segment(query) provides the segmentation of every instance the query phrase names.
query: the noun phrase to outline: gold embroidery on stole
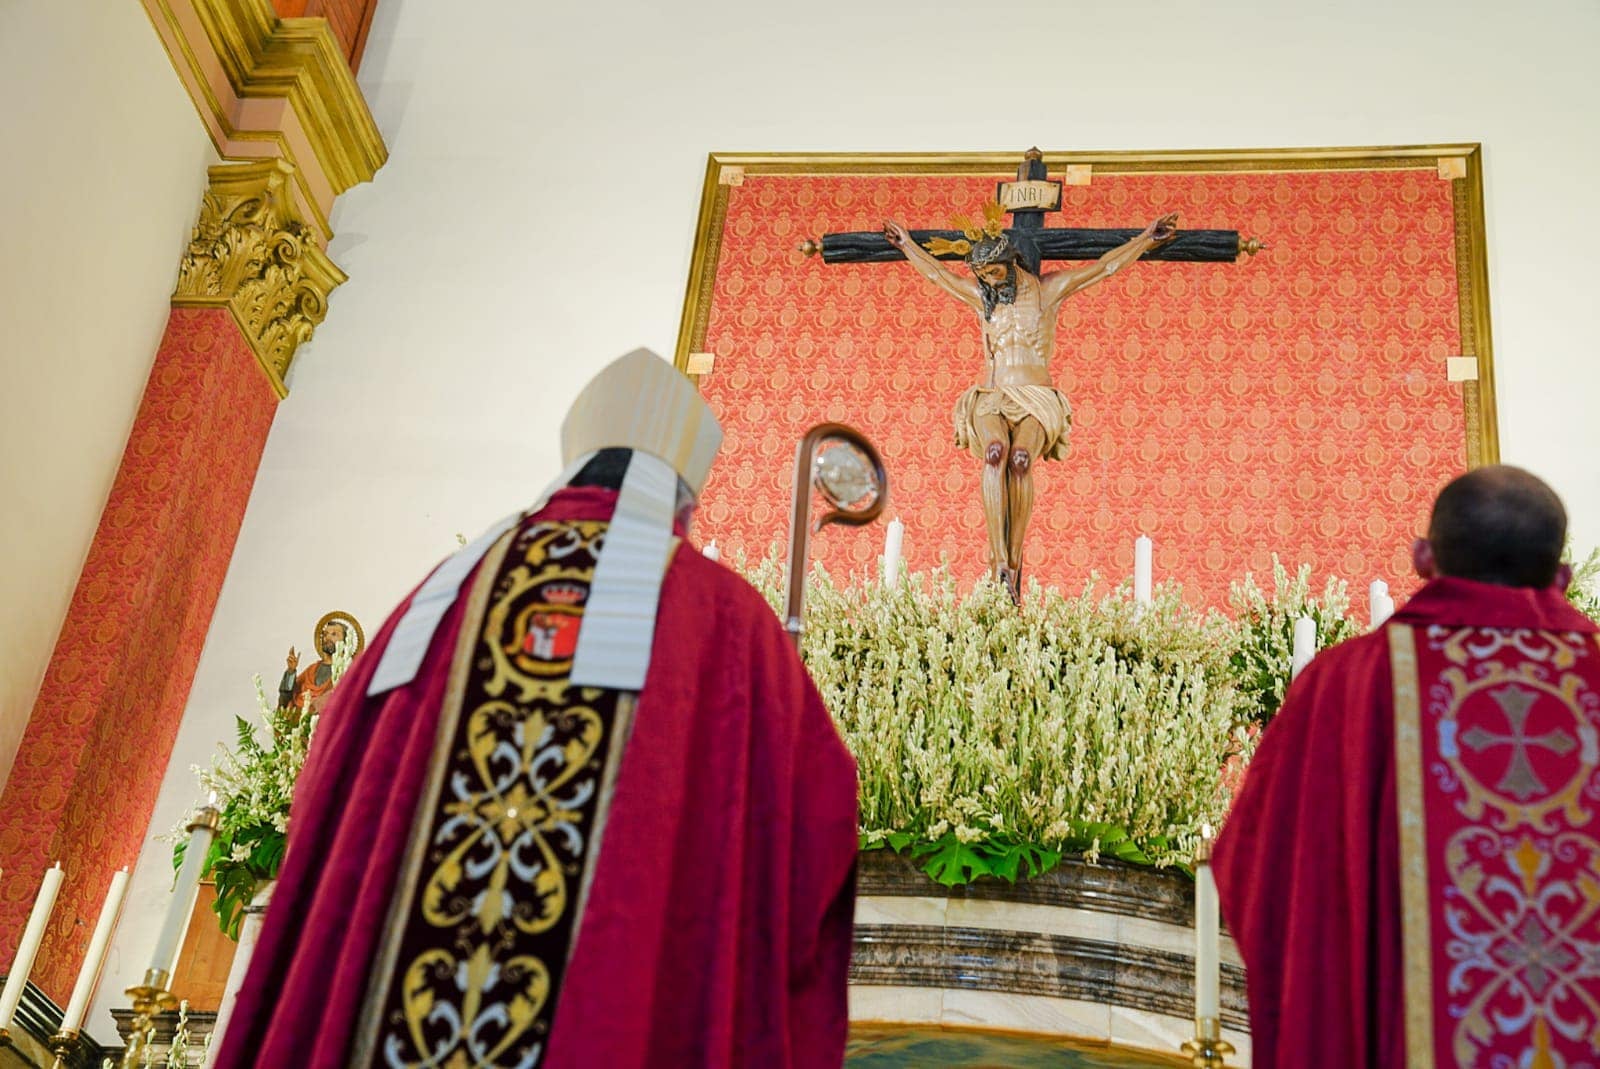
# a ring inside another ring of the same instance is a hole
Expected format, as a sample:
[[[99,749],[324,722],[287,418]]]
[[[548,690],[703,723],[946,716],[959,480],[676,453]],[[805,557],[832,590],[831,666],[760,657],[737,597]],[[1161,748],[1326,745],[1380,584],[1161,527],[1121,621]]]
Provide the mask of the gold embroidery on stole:
[[[1401,873],[1405,1025],[1408,1069],[1433,1069],[1435,1063],[1431,931],[1421,733],[1422,729],[1415,636],[1409,624],[1391,623],[1388,627],[1393,683],[1395,760]]]

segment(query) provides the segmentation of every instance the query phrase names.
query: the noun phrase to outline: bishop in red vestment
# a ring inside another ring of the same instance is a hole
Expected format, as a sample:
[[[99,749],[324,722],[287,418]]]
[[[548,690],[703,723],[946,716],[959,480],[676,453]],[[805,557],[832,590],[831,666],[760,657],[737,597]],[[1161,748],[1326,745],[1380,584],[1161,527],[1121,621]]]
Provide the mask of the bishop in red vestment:
[[[1443,489],[1415,556],[1426,585],[1382,627],[1319,655],[1295,682],[1265,735],[1215,850],[1214,865],[1224,914],[1246,963],[1255,1069],[1572,1069],[1600,1064],[1600,653],[1595,624],[1570,606],[1562,593],[1570,574],[1559,563],[1566,521],[1560,501],[1546,485],[1520,469],[1490,466],[1467,474]]]
[[[562,432],[577,477],[539,506],[445,564],[397,609],[327,702],[293,805],[285,866],[221,1050],[220,1067],[606,1068],[839,1067],[843,1056],[857,828],[855,766],[772,609],[740,576],[685,545],[680,504],[701,485],[720,436],[690,383],[657,357],[632,353],[589,386]],[[666,497],[637,484],[663,474]]]

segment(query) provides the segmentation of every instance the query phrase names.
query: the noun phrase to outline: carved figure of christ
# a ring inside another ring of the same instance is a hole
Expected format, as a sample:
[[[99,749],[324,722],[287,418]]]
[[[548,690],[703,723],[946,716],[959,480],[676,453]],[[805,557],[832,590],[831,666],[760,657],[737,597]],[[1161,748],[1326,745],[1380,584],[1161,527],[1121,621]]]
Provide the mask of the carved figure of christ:
[[[985,348],[985,366],[980,381],[958,399],[954,414],[956,444],[982,460],[981,494],[991,566],[997,580],[1006,585],[1014,602],[1020,603],[1023,546],[1033,504],[1032,464],[1039,459],[1060,459],[1065,453],[1071,411],[1066,398],[1055,386],[1050,369],[1059,310],[1064,299],[1108,277],[1176,236],[1176,215],[1167,215],[1082,268],[1035,273],[1028,264],[1038,265],[1008,233],[993,225],[975,240],[968,241],[964,257],[973,275],[954,273],[897,222],[885,221],[884,237],[924,278],[977,311]]]

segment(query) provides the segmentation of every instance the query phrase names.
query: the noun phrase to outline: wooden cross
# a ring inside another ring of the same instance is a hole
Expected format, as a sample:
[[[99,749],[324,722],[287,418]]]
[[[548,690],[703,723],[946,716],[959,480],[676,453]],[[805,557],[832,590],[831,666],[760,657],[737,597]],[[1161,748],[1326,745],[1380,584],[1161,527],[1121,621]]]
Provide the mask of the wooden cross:
[[[1136,227],[1106,229],[1045,227],[1045,212],[1062,210],[1062,182],[1048,179],[1047,168],[1037,147],[1029,150],[1017,171],[1016,181],[998,183],[995,200],[1013,217],[1010,231],[1023,233],[1038,247],[1042,260],[1073,261],[1095,260],[1141,233]],[[1234,262],[1242,254],[1253,255],[1264,247],[1258,240],[1242,238],[1235,230],[1180,230],[1172,240],[1144,254],[1140,259],[1191,262]],[[887,241],[881,231],[836,233],[800,243],[798,248],[809,256],[820,253],[824,264],[902,262],[906,256]],[[911,230],[912,239],[925,248],[937,237],[953,243],[963,235],[956,230]],[[960,260],[958,252],[935,253],[941,260]]]

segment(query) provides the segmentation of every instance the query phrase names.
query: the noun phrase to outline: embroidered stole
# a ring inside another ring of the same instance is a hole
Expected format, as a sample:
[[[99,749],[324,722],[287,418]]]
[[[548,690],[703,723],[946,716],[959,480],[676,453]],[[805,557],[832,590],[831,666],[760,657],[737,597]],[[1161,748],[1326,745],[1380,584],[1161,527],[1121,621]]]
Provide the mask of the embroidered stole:
[[[535,1069],[543,1059],[565,969],[577,937],[620,758],[631,723],[634,696],[616,691],[570,687],[567,682],[580,623],[607,525],[604,521],[538,522],[505,534],[485,558],[471,591],[452,664],[430,770],[368,989],[352,1066]]]
[[[1595,1065],[1600,1042],[1600,774],[1600,647],[1586,634],[1389,624],[1395,702],[1395,746],[1402,880],[1408,1069],[1565,1069]]]

